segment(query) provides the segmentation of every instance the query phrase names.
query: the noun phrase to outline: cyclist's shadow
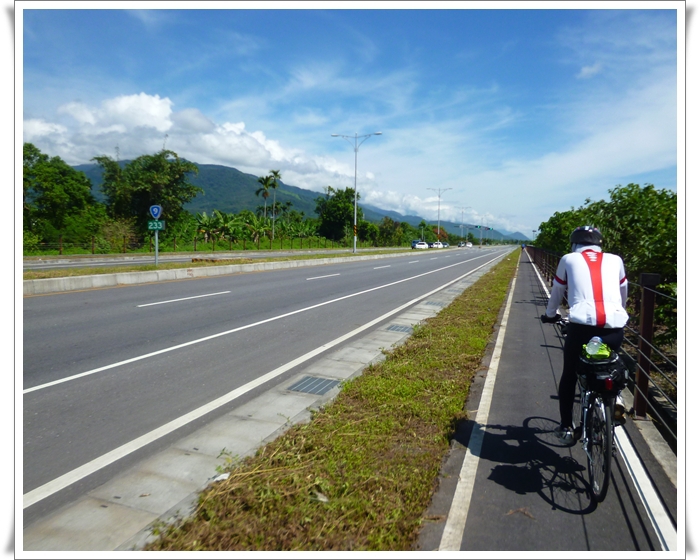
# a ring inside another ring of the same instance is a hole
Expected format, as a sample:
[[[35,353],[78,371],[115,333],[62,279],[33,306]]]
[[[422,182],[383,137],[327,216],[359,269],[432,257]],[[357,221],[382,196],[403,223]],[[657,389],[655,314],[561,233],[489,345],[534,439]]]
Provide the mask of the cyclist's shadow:
[[[585,514],[593,512],[596,508],[596,502],[592,498],[589,485],[585,478],[587,468],[570,456],[562,456],[555,450],[564,448],[558,441],[553,433],[557,423],[550,419],[541,417],[531,417],[524,420],[523,426],[487,425],[480,454],[481,458],[498,463],[493,469],[488,479],[516,493],[523,494],[536,492],[554,509],[576,514]]]

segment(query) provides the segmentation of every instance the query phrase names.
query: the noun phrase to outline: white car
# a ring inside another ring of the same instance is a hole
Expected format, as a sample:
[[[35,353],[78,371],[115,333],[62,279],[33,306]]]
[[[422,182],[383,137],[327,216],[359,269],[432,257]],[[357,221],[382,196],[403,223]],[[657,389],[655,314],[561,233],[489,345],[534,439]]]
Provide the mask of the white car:
[[[433,248],[443,248],[443,243],[438,241],[433,243]]]
[[[423,241],[420,241],[414,245],[414,249],[428,249],[429,247],[427,243]]]

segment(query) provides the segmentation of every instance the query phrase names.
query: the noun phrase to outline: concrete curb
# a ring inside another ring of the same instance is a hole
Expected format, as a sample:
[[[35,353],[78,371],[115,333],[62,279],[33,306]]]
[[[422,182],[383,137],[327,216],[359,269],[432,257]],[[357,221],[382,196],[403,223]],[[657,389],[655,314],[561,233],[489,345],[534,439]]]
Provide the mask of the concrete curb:
[[[46,279],[28,280],[23,281],[23,295],[27,296],[83,290],[113,287],[121,285],[131,285],[164,281],[182,280],[205,277],[304,267],[317,266],[338,263],[405,256],[406,252],[393,254],[369,255],[349,257],[335,257],[287,261],[251,263],[238,265],[231,265],[136,272],[130,272]]]

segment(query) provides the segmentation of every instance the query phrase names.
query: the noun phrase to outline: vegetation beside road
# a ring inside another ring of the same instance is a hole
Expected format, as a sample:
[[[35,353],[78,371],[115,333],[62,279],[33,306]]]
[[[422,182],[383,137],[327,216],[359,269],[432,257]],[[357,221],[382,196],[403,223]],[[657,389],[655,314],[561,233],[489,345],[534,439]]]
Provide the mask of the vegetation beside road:
[[[514,251],[438,314],[417,327],[405,344],[385,353],[387,359],[366,369],[362,375],[345,383],[335,401],[313,415],[309,423],[292,426],[286,433],[259,450],[255,456],[240,460],[229,457],[227,479],[213,484],[201,494],[195,514],[177,526],[160,526],[148,550],[229,550],[264,551],[311,550],[410,550],[414,548],[421,524],[431,521],[424,516],[438,481],[438,475],[457,424],[467,418],[464,407],[473,377],[479,368],[512,279],[519,254]]]
[[[281,262],[293,260],[307,260],[338,257],[351,257],[357,255],[350,253],[347,249],[337,252],[306,253],[288,256],[255,258],[241,257],[232,258],[204,257],[198,257],[192,262],[162,262],[157,266],[153,264],[109,266],[97,267],[66,268],[46,270],[31,270],[23,272],[23,280],[29,280],[70,277],[103,274],[111,274],[133,272],[139,272],[185,268],[195,268],[217,266],[247,264],[265,262]],[[384,250],[372,251],[371,255],[386,254],[392,254],[400,252],[409,252],[408,248],[395,248]]]

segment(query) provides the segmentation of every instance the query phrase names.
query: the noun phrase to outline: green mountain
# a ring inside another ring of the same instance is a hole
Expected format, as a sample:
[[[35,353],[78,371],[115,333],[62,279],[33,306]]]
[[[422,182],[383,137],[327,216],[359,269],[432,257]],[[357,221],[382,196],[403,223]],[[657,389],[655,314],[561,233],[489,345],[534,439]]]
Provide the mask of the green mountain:
[[[194,213],[206,212],[210,215],[215,209],[227,213],[237,213],[246,209],[254,211],[259,206],[263,205],[263,198],[254,194],[260,186],[255,175],[242,172],[232,167],[210,164],[197,164],[200,172],[191,178],[192,183],[205,191],[185,206],[185,210]],[[307,217],[316,217],[315,210],[316,204],[315,199],[324,195],[322,193],[299,188],[280,181],[275,197],[278,203],[291,202],[294,210],[301,212]],[[415,227],[424,219],[420,216],[410,215],[406,216],[394,211],[386,210],[360,202],[365,219],[378,224],[386,216],[397,222],[406,222]],[[104,196],[100,188],[102,184],[102,168],[96,164],[84,164],[73,167],[82,172],[91,180],[93,195],[100,201],[104,201]],[[526,240],[527,238],[518,232],[513,234],[504,234],[494,230],[483,231],[483,238]],[[441,221],[441,229],[460,236],[461,230],[458,223]],[[479,231],[471,224],[465,224],[467,231],[479,238]],[[268,199],[268,208],[272,203],[272,195]],[[121,161],[122,166],[129,161]],[[425,219],[429,225],[432,221]]]

